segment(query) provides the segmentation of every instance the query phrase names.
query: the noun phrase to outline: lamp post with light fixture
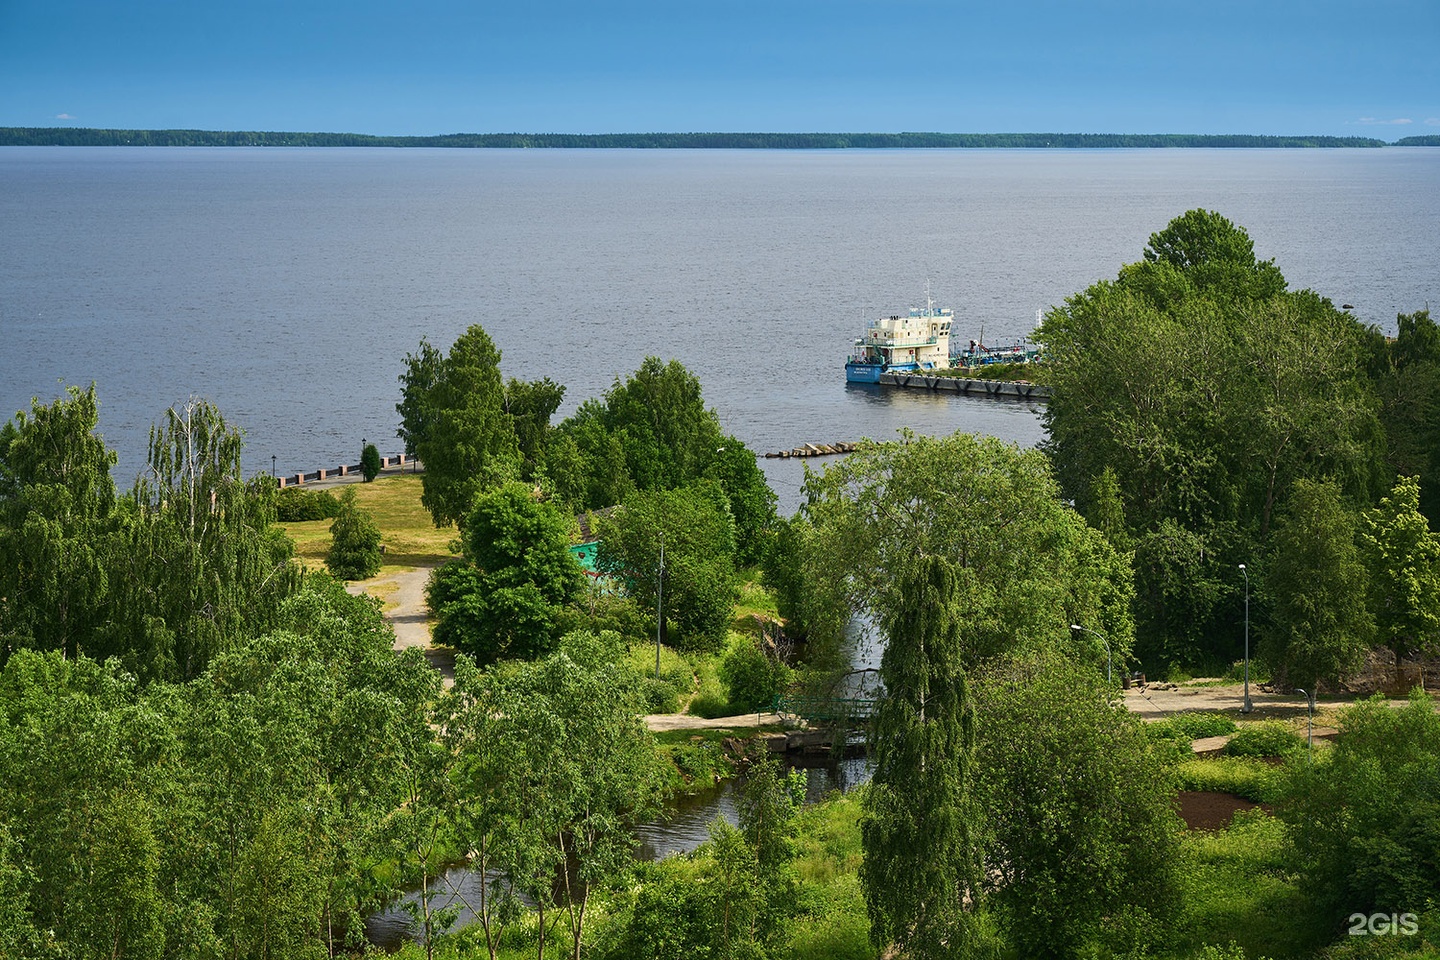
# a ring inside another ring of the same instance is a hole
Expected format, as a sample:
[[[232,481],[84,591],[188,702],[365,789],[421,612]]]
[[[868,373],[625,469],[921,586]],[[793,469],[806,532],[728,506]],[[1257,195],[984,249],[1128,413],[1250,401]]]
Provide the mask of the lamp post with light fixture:
[[[1245,584],[1245,623],[1244,634],[1245,640],[1244,695],[1241,713],[1246,714],[1252,712],[1253,708],[1249,686],[1249,602],[1248,573],[1246,565],[1242,563],[1238,567],[1244,576]]]

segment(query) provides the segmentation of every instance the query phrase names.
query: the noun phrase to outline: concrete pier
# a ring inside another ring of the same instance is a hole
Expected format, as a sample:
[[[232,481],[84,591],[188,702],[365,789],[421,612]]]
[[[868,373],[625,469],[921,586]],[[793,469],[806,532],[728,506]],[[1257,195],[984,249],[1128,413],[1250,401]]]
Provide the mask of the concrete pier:
[[[964,396],[986,397],[1035,401],[1046,401],[1051,395],[1051,388],[1023,381],[988,380],[941,376],[923,373],[902,373],[891,372],[881,374],[880,385],[905,388],[957,393]]]

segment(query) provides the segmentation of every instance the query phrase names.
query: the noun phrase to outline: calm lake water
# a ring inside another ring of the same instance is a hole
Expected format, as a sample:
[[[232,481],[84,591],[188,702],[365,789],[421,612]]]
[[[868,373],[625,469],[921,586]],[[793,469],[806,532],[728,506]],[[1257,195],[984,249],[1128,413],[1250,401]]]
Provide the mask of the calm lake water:
[[[116,479],[125,487],[143,464],[146,432],[166,407],[194,395],[210,398],[247,433],[246,470],[293,472],[357,460],[362,437],[394,452],[396,376],[422,336],[445,348],[469,323],[482,323],[502,350],[507,376],[557,379],[569,388],[562,415],[635,369],[647,354],[678,359],[694,371],[728,429],[759,452],[815,442],[892,437],[902,425],[935,434],[968,429],[1031,445],[1041,434],[1030,406],[846,388],[842,358],[868,319],[923,303],[927,278],[938,304],[956,308],[958,337],[1012,338],[1028,334],[1039,311],[1138,258],[1149,235],[1189,207],[1215,208],[1250,231],[1260,256],[1274,258],[1294,287],[1311,287],[1391,331],[1395,316],[1440,300],[1440,150],[837,151],[833,152],[291,149],[0,148],[0,412],[57,395],[60,382],[99,385],[103,434],[121,457]],[[765,465],[786,507],[796,504],[801,465],[776,460]]]

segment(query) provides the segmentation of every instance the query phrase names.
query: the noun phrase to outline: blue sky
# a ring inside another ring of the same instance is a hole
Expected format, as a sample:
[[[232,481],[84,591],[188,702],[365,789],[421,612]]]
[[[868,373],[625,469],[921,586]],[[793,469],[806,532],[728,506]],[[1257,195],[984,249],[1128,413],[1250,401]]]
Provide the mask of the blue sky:
[[[498,4],[482,0],[0,0],[0,125],[295,130],[424,135],[457,132],[834,131],[1238,133],[1360,135],[1389,139],[1440,132],[1440,0],[1187,1],[971,0],[592,0]]]

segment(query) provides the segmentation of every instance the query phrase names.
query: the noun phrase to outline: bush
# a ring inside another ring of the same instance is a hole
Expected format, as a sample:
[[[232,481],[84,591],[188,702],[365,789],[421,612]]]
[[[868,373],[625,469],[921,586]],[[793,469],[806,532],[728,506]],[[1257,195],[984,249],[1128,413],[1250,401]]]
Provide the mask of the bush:
[[[1179,788],[1183,790],[1231,793],[1257,803],[1274,803],[1283,799],[1289,778],[1285,768],[1275,766],[1252,757],[1222,757],[1186,760],[1175,768]]]
[[[378,573],[382,562],[380,530],[368,513],[356,506],[354,488],[347,488],[340,500],[340,511],[331,526],[332,543],[326,556],[326,565],[331,575],[344,580],[359,580],[371,577]]]
[[[1341,714],[1340,734],[1326,760],[1301,767],[1294,794],[1280,811],[1290,828],[1296,867],[1337,925],[1347,914],[1395,911],[1421,913],[1440,889],[1440,746],[1440,719],[1433,700],[1418,689],[1404,709],[1393,709],[1379,697],[1360,703]]]
[[[1247,757],[1284,757],[1305,749],[1306,741],[1291,731],[1284,722],[1272,720],[1246,726],[1234,735],[1223,751],[1226,756]]]
[[[276,503],[277,507],[277,520],[281,523],[308,522],[336,518],[340,511],[340,501],[328,491],[318,490],[308,490],[297,487],[288,487],[279,491]]]
[[[642,701],[647,712],[653,714],[673,714],[679,711],[680,695],[674,684],[663,679],[652,676],[648,676],[643,679],[641,686]]]
[[[381,470],[381,458],[375,444],[366,444],[363,449],[360,467],[365,482],[372,482]]]
[[[1145,729],[1148,738],[1155,742],[1166,744],[1165,752],[1177,759],[1185,759],[1192,756],[1191,745],[1193,740],[1233,733],[1237,728],[1235,722],[1226,715],[1217,713],[1183,713],[1173,715],[1147,724]]]
[[[1152,729],[1159,727],[1167,728],[1188,740],[1192,740],[1234,733],[1238,729],[1235,721],[1226,715],[1218,713],[1183,713],[1173,715],[1151,725]]]
[[[750,712],[769,707],[778,695],[791,681],[791,670],[785,664],[769,656],[753,638],[732,634],[731,642],[719,667],[719,676],[727,688],[729,703],[736,713]]]

